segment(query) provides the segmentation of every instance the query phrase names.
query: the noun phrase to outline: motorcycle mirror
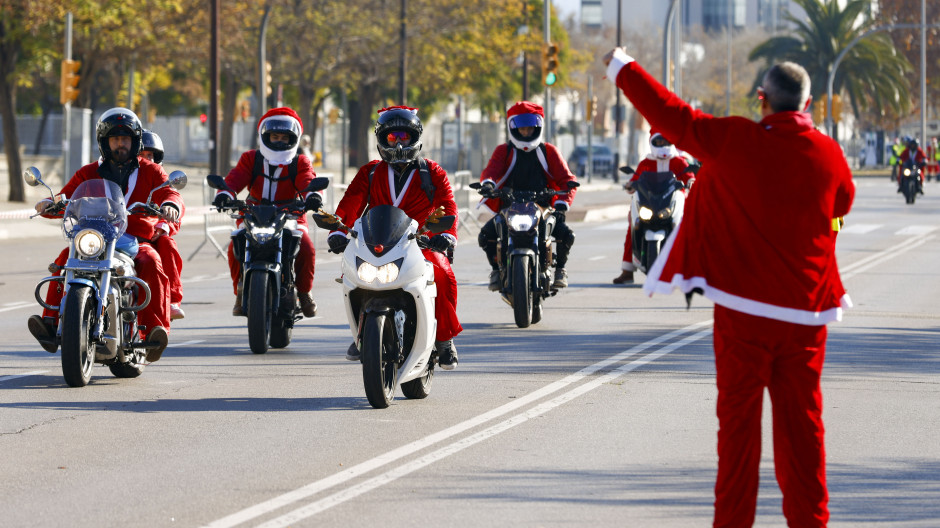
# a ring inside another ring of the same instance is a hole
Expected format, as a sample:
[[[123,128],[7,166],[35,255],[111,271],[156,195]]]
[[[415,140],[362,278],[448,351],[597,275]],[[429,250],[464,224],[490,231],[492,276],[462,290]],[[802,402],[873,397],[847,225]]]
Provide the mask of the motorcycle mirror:
[[[169,175],[168,181],[169,185],[178,190],[184,188],[188,182],[188,178],[186,174],[182,171],[178,170],[173,170]]]
[[[629,175],[635,173],[634,169],[628,165],[627,166],[623,166],[618,169],[625,174]]]
[[[475,183],[470,183],[469,186],[472,189],[478,190],[479,189],[483,186],[482,185],[480,182],[473,182]]]
[[[701,166],[699,163],[694,163],[689,165],[685,171],[685,172],[695,174],[700,170]]]
[[[330,178],[324,177],[315,177],[310,183],[303,191],[305,193],[315,191],[319,191],[325,189],[329,186],[330,182]]]
[[[225,182],[223,177],[218,175],[207,175],[206,180],[209,187],[219,190],[224,190],[229,192],[235,195],[235,193],[229,188]]]
[[[34,187],[42,184],[41,174],[39,170],[35,167],[30,166],[26,169],[23,174],[25,182],[30,186]]]
[[[336,230],[347,231],[347,229],[336,215],[319,213],[314,212],[311,215],[315,223],[319,228],[331,231]]]
[[[578,187],[581,185],[580,182],[576,181],[569,181],[567,184],[568,189],[570,190]]]
[[[445,215],[438,218],[436,222],[429,222],[425,224],[425,227],[434,234],[439,234],[447,231],[453,226],[456,220],[456,215]]]

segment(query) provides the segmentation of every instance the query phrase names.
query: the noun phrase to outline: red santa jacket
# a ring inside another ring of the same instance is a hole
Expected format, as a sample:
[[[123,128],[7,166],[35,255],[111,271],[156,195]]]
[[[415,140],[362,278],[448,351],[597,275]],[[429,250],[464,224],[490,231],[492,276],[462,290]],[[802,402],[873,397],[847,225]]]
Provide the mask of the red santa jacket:
[[[576,177],[570,170],[565,160],[558,149],[553,144],[543,143],[545,152],[540,148],[536,149],[537,155],[545,173],[548,187],[556,191],[567,190],[567,182],[576,181]],[[514,166],[516,149],[509,144],[500,144],[494,151],[486,167],[481,174],[480,179],[481,183],[487,181],[493,182],[497,188],[502,188],[507,180]],[[554,204],[564,202],[570,206],[576,193],[576,189],[571,189],[568,194],[556,197]],[[494,213],[498,212],[500,207],[499,200],[495,198],[481,201]]]
[[[695,109],[667,90],[635,62],[612,62],[608,73],[649,123],[677,146],[703,162],[682,220],[650,272],[644,290],[651,296],[654,292],[667,293],[678,287],[684,293],[699,287],[714,303],[746,313],[804,325],[821,325],[841,318],[842,308],[852,306],[840,279],[835,254],[836,233],[832,229],[832,219],[848,214],[856,191],[851,173],[837,142],[815,130],[809,114],[798,112],[779,112],[756,122],[740,117],[715,118]]]
[[[925,166],[927,162],[927,158],[924,150],[918,147],[916,151],[913,151],[913,163],[921,167]],[[906,148],[902,153],[900,157],[900,161],[902,166],[907,162],[912,160],[912,151],[910,148]]]
[[[138,159],[139,167],[131,173],[129,177],[125,197],[125,204],[129,208],[135,203],[146,203],[149,194],[154,188],[167,181],[168,177],[161,165],[142,159]],[[158,217],[129,214],[128,219],[127,233],[142,239],[150,240],[154,237],[155,227],[159,223],[167,224]],[[84,166],[80,168],[60,191],[67,199],[81,183],[88,180],[102,178],[97,172],[102,160]],[[184,210],[183,200],[176,190],[168,186],[154,193],[152,200],[161,206],[172,205],[180,211],[181,217]]]
[[[671,172],[676,175],[677,179],[686,185],[690,180],[694,179],[694,174],[685,171],[690,165],[680,156],[674,156],[666,160],[648,157],[640,162],[630,180],[632,182],[637,181],[640,175],[645,172]]]
[[[289,175],[289,166],[273,166],[268,164],[258,150],[243,152],[237,164],[225,178],[225,182],[236,194],[250,186],[247,202],[258,204],[265,198],[276,204],[285,204],[295,200],[299,197],[304,201],[311,193],[301,193],[316,176],[309,159],[303,154],[297,155],[297,170],[296,177],[292,181]],[[253,171],[257,156],[262,161],[264,174],[257,175],[252,182]],[[307,231],[307,221],[305,215],[297,219],[300,229]],[[218,191],[218,194],[225,194],[234,199],[236,198],[226,191]]]
[[[337,207],[335,214],[340,217],[344,224],[351,227],[363,212],[366,206],[393,205],[401,209],[411,218],[417,221],[420,229],[431,212],[442,205],[446,215],[457,215],[457,207],[449,180],[445,171],[434,161],[426,158],[431,181],[435,188],[433,199],[429,201],[427,194],[421,187],[421,177],[416,169],[412,169],[400,194],[394,194],[394,173],[385,161],[374,160],[360,168],[348,187]],[[457,221],[446,233],[457,239]],[[369,181],[369,172],[373,174],[370,188]]]

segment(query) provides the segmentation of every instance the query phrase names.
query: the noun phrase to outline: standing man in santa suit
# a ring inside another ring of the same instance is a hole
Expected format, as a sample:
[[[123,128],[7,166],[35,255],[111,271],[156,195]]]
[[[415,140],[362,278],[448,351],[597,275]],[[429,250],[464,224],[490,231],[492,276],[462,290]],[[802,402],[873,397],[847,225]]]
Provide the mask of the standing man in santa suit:
[[[419,231],[425,231],[423,224],[434,210],[442,206],[446,215],[457,215],[457,207],[447,173],[435,161],[419,156],[423,127],[417,115],[418,109],[405,106],[395,106],[379,110],[374,130],[380,159],[371,161],[359,169],[337,206],[335,214],[348,226],[352,226],[368,207],[391,205],[397,207],[419,223]],[[448,231],[430,237],[431,248],[422,250],[425,259],[432,264],[437,291],[435,306],[435,316],[438,323],[434,346],[439,366],[445,370],[453,370],[458,364],[457,351],[452,339],[463,330],[456,313],[457,285],[455,275],[445,254],[456,245],[457,237],[457,222]],[[343,253],[348,243],[347,234],[340,231],[331,231],[327,238],[331,253]],[[346,359],[353,361],[360,361],[360,353],[354,342],[348,349]]]
[[[680,182],[689,190],[694,180],[693,174],[688,171],[689,165],[670,142],[661,134],[656,131],[651,131],[650,142],[651,151],[647,158],[640,162],[630,180],[624,184],[625,190],[632,195],[635,191],[635,183],[644,172],[672,172]],[[636,269],[632,256],[632,219],[628,213],[628,224],[625,241],[621,275],[612,280],[614,284],[632,284],[634,280],[633,273]]]
[[[649,273],[644,289],[647,293],[700,292],[714,302],[714,344],[718,398],[718,470],[715,492],[714,527],[748,527],[755,522],[761,449],[761,419],[764,390],[768,389],[772,404],[774,460],[777,480],[783,495],[783,511],[789,526],[808,528],[826,527],[829,518],[820,381],[825,352],[827,323],[841,319],[843,309],[851,305],[839,276],[835,253],[836,219],[848,214],[856,192],[851,173],[838,143],[816,130],[806,109],[811,101],[809,76],[803,67],[789,61],[772,66],[766,73],[757,92],[762,118],[759,123],[740,116],[717,118],[695,109],[662,86],[619,47],[604,56],[608,78],[618,86],[650,124],[681,149],[702,161],[694,192],[690,194],[682,220]]]
[[[250,193],[245,202],[256,205],[266,199],[277,206],[293,202],[299,198],[304,200],[306,211],[317,210],[321,207],[323,196],[318,192],[302,193],[316,176],[308,157],[297,152],[303,129],[301,120],[294,110],[287,107],[270,109],[260,120],[258,125],[259,149],[243,153],[237,164],[224,179],[226,183],[236,194],[247,187]],[[315,317],[317,307],[312,295],[315,263],[315,250],[309,232],[306,215],[297,218],[298,228],[303,232],[299,251],[294,262],[298,297],[304,317]],[[228,259],[236,297],[233,312],[233,316],[243,316],[241,286],[242,264],[235,256],[231,242],[228,249]],[[223,208],[236,198],[228,192],[220,189],[213,202],[213,207]]]

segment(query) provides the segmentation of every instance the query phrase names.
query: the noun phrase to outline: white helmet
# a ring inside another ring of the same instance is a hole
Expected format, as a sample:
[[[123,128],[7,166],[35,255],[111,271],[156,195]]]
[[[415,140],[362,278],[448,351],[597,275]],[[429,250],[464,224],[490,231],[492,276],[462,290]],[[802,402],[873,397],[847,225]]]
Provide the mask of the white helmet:
[[[669,159],[676,156],[677,152],[674,146],[663,136],[658,132],[654,132],[650,138],[651,153],[654,158],[662,160]]]

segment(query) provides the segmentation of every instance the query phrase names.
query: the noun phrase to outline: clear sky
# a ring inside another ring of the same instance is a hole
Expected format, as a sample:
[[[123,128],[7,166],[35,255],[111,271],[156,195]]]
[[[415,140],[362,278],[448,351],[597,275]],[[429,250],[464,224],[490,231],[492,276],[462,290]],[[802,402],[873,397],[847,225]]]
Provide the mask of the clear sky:
[[[560,16],[564,18],[571,14],[577,15],[580,7],[580,0],[552,0],[552,2]]]

